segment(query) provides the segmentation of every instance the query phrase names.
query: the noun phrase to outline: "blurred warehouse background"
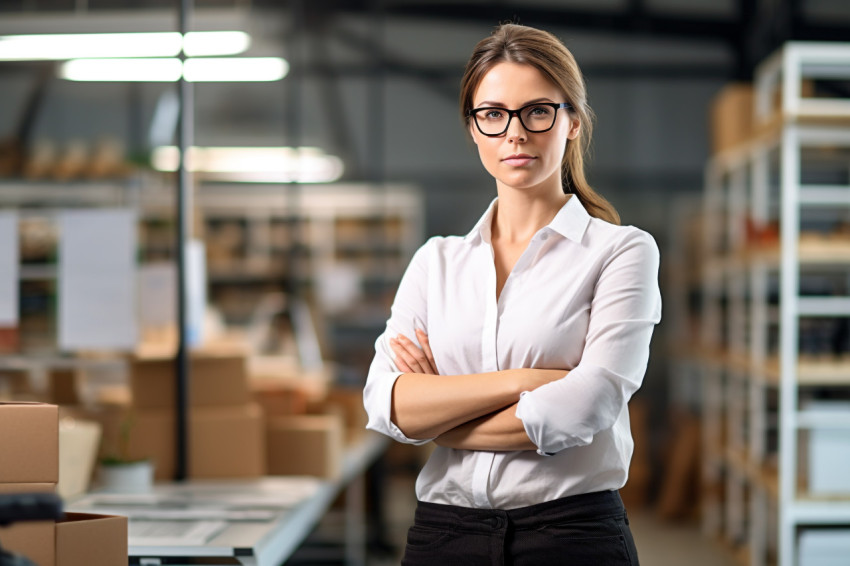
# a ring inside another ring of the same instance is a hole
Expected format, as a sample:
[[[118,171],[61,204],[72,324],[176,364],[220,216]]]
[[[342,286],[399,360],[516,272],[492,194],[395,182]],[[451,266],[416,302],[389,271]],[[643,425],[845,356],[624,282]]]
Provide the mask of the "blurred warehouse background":
[[[791,42],[836,47],[802,71],[802,96],[840,101],[818,116],[818,125],[848,131],[850,79],[850,3],[845,0],[425,0],[195,0],[187,23],[198,39],[195,71],[189,103],[191,159],[189,319],[198,356],[245,355],[252,397],[270,417],[343,413],[344,428],[363,428],[358,395],[399,279],[412,253],[431,235],[466,234],[495,195],[493,180],[484,171],[459,119],[459,80],[472,47],[501,21],[544,27],[566,42],[584,72],[596,119],[589,170],[590,183],[616,206],[624,223],[650,231],[661,247],[664,318],[656,331],[646,381],[631,405],[636,451],[624,499],[638,514],[635,531],[650,558],[684,545],[678,564],[699,544],[707,564],[776,564],[785,532],[798,541],[789,552],[809,566],[841,563],[800,557],[804,528],[794,519],[784,531],[786,492],[778,478],[782,387],[762,391],[740,384],[728,366],[713,399],[705,368],[725,361],[735,337],[734,320],[712,335],[713,313],[725,321],[755,306],[755,290],[735,302],[736,276],[724,271],[720,283],[705,273],[710,259],[747,248],[761,235],[777,246],[783,212],[776,203],[760,215],[748,206],[758,174],[740,172],[727,162],[748,163],[749,154],[723,159],[767,132],[753,112],[758,66]],[[136,54],[108,62],[125,47],[51,45],[51,34],[174,33],[178,28],[178,3],[162,0],[3,0],[0,6],[0,227],[11,226],[10,266],[0,305],[0,399],[38,399],[68,406],[86,417],[95,405],[126,406],[143,398],[134,379],[173,355],[176,337],[175,209],[180,66],[140,67]],[[412,479],[428,450],[392,446],[372,484],[369,562],[393,564],[412,512]],[[850,372],[835,364],[850,348],[833,347],[829,379],[815,379],[799,399],[838,402],[846,417]],[[837,133],[815,166],[818,186],[847,187],[848,143]],[[72,258],[106,257],[132,251],[134,292],[123,298],[104,291],[114,274],[108,262],[69,264]],[[850,538],[850,485],[825,490],[833,505],[809,523],[839,529],[838,540]],[[829,260],[830,272],[813,284],[813,294],[847,295],[847,264]],[[262,464],[233,471],[235,475],[305,473],[264,453]],[[850,208],[808,222],[814,232],[846,231]],[[141,38],[149,57],[177,62],[166,35]],[[770,145],[768,184],[779,193],[783,157]],[[82,226],[118,227],[114,237],[64,238]],[[850,463],[848,442],[836,442],[832,464],[807,462],[806,467]],[[305,546],[299,563],[336,563]],[[823,362],[824,352],[802,339],[799,351]],[[713,181],[725,201],[708,211]],[[727,456],[741,436],[745,463]],[[840,341],[847,324],[837,321],[827,342]],[[777,309],[770,332],[780,337],[783,317]],[[756,341],[755,323],[746,323],[743,341]],[[306,473],[333,474],[324,459]],[[762,468],[773,470],[771,489],[759,480]],[[767,287],[778,297],[780,267]],[[706,243],[713,225],[724,244]],[[841,245],[822,253],[841,258]],[[728,406],[739,398],[742,417]],[[246,76],[255,61],[259,77]],[[723,428],[712,438],[706,426]]]

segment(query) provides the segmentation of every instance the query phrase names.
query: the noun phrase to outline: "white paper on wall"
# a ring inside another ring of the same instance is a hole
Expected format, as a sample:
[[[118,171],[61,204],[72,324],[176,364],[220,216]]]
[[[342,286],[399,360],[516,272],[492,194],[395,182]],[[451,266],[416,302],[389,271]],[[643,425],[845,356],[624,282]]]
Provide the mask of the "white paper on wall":
[[[0,211],[0,327],[17,326],[19,315],[19,298],[18,293],[19,285],[19,254],[18,219],[17,214],[12,211]]]
[[[137,340],[136,295],[136,270],[137,219],[135,211],[128,209],[98,209],[94,210],[66,210],[59,213],[59,242],[58,305],[59,347],[64,350],[85,349],[133,349]]]
[[[205,247],[203,242],[199,240],[191,240],[186,243],[186,274],[185,272],[187,342],[189,346],[197,345],[203,342],[203,334],[206,309],[206,285],[207,281],[206,274]]]

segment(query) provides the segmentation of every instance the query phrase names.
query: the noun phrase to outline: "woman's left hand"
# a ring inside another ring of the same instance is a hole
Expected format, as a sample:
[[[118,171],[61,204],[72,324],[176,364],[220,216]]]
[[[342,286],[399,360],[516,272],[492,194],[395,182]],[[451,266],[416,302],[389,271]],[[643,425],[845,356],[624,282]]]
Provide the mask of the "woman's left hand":
[[[399,334],[397,338],[390,338],[390,345],[396,356],[395,362],[399,369],[406,373],[417,373],[424,374],[439,375],[430,346],[427,334],[423,331],[416,328],[415,332],[421,346],[418,346],[404,335]]]

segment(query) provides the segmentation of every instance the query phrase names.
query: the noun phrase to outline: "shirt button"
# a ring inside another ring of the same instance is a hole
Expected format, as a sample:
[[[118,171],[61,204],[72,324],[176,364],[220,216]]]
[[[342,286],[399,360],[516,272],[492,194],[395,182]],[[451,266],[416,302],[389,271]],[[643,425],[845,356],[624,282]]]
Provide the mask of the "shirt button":
[[[545,233],[541,234],[540,238],[542,241],[546,241],[547,240],[549,236],[548,233]]]

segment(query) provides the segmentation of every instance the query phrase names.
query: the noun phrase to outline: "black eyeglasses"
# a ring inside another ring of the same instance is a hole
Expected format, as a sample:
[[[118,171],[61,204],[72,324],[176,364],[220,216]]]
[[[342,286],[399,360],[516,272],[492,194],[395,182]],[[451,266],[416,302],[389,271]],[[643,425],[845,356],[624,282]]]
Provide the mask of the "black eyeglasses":
[[[554,126],[557,115],[557,110],[562,108],[573,109],[572,105],[568,103],[554,103],[541,102],[526,105],[516,110],[512,110],[500,107],[482,107],[473,109],[467,112],[467,116],[472,116],[478,129],[483,135],[493,137],[500,136],[506,132],[514,115],[518,117],[524,129],[532,133],[542,133],[548,131]]]

